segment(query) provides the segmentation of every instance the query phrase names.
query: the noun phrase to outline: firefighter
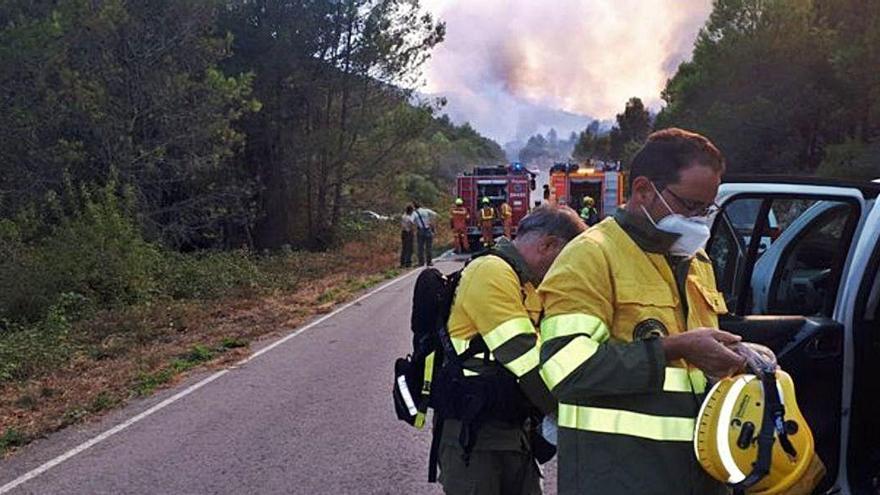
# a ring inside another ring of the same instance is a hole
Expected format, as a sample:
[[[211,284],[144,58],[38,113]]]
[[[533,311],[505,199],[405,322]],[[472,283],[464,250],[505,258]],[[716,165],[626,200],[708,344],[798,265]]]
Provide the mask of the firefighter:
[[[502,220],[504,235],[507,239],[512,239],[512,232],[513,212],[511,207],[506,200],[501,203],[499,207],[499,214]]]
[[[541,323],[541,376],[558,400],[558,474],[560,494],[650,495],[727,494],[726,486],[707,475],[696,461],[693,442],[695,423],[708,377],[721,378],[742,369],[745,360],[727,347],[740,338],[718,329],[718,315],[727,312],[723,296],[716,289],[712,265],[702,247],[709,237],[708,221],[725,165],[720,151],[704,136],[678,129],[665,129],[652,134],[632,162],[628,206],[571,242],[555,261],[539,289],[545,316]]]
[[[595,207],[595,200],[590,196],[585,196],[583,199],[583,207],[580,212],[580,216],[587,226],[592,226],[599,222],[599,217],[598,211]]]
[[[489,197],[482,197],[482,206],[480,210],[480,222],[482,234],[482,242],[485,248],[492,247],[494,242],[493,235],[493,226],[496,215],[495,209],[492,206]]]
[[[470,217],[468,210],[463,205],[464,203],[462,198],[455,198],[455,204],[450,213],[450,225],[453,232],[454,240],[454,251],[459,254],[467,252],[470,250],[467,231],[467,224]]]
[[[480,390],[491,389],[489,396],[481,395],[465,402],[461,396],[454,401],[474,420],[448,419],[442,421],[438,452],[440,480],[447,495],[528,495],[541,494],[540,473],[535,460],[546,461],[553,453],[553,449],[538,437],[534,427],[541,415],[555,411],[556,403],[541,379],[538,368],[538,338],[535,325],[540,315],[540,306],[535,289],[551,264],[566,243],[586,229],[572,209],[543,206],[534,210],[521,221],[516,241],[501,238],[489,254],[477,258],[466,266],[457,289],[447,326],[453,346],[458,354],[466,352],[481,339],[487,354],[462,360],[466,375],[482,377]],[[461,444],[461,438],[474,438],[471,451],[467,454]],[[546,457],[541,451],[550,448]]]

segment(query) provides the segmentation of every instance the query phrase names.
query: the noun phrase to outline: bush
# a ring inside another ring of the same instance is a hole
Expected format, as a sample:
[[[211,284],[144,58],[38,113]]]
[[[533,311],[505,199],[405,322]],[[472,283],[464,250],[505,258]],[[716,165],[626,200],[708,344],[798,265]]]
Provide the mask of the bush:
[[[867,144],[857,140],[848,140],[841,144],[833,145],[826,147],[826,156],[816,172],[818,176],[858,180],[872,180],[880,177],[880,140]]]
[[[5,255],[0,261],[0,317],[22,322],[38,322],[63,293],[80,294],[82,306],[79,311],[130,304],[145,300],[155,290],[152,274],[159,259],[159,250],[143,239],[128,208],[121,204],[112,184],[92,194],[83,190],[78,197],[80,204],[69,214],[47,229],[48,233],[28,243],[24,242],[22,233],[33,228],[24,221],[4,221],[0,229],[0,254]],[[51,202],[48,211],[53,209]]]
[[[51,308],[43,320],[33,325],[23,326],[7,323],[0,332],[0,382],[11,380],[24,380],[48,370],[52,369],[68,360],[72,353],[73,347],[69,339],[70,325],[64,306],[56,305]]]
[[[227,252],[208,251],[184,254],[175,252],[166,253],[157,276],[157,285],[162,294],[175,299],[204,298],[215,298],[225,295],[234,290],[244,288],[256,288],[268,282],[267,277],[261,270],[255,257],[249,251],[233,251]]]

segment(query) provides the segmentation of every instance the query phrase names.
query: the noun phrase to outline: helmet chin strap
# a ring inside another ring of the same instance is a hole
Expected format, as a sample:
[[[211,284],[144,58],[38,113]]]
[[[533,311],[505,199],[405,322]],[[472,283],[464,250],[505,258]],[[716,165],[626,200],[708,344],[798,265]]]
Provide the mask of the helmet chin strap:
[[[760,379],[763,387],[764,403],[763,417],[759,434],[757,438],[758,448],[758,454],[757,459],[750,474],[741,482],[731,485],[735,495],[742,495],[749,488],[757,483],[770,472],[773,445],[777,437],[784,452],[791,458],[797,458],[797,452],[788,437],[785,427],[785,408],[781,401],[775,373],[775,365],[769,365],[752,350],[748,348],[746,358],[749,367]]]

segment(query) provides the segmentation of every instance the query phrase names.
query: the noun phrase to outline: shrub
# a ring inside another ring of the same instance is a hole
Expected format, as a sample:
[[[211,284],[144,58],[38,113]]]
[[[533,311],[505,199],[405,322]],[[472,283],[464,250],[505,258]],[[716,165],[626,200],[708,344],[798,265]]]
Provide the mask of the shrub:
[[[0,227],[0,304],[0,317],[22,322],[38,322],[64,293],[79,294],[80,313],[89,309],[114,307],[143,301],[155,290],[152,274],[159,259],[159,249],[143,239],[134,219],[115,191],[115,186],[110,185],[91,193],[83,189],[77,196],[78,206],[47,229],[44,235],[26,242],[23,232],[33,231],[32,218],[23,216],[16,221],[4,221]],[[44,220],[48,222],[53,213],[52,200],[49,204]]]
[[[0,382],[10,380],[24,380],[55,367],[68,360],[73,350],[69,337],[70,324],[62,305],[56,305],[51,308],[45,318],[36,324],[23,326],[6,322],[5,328],[0,334]]]
[[[267,277],[261,270],[255,257],[249,251],[206,251],[186,254],[174,252],[167,252],[157,274],[157,284],[161,293],[174,299],[213,298],[223,296],[234,290],[244,288],[254,289],[267,282]]]

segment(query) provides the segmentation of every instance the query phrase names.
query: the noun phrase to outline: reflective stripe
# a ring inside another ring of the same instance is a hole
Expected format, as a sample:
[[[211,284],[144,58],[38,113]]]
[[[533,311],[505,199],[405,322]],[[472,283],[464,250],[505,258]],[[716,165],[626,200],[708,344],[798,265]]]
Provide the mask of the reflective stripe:
[[[421,394],[426,397],[430,395],[431,387],[433,376],[433,372],[435,356],[435,352],[430,352],[426,357],[424,361],[423,385],[422,387]]]
[[[730,424],[734,409],[742,391],[748,383],[756,378],[754,375],[743,375],[736,379],[730,387],[721,405],[716,432],[716,446],[718,454],[724,468],[730,476],[728,482],[734,484],[741,482],[746,478],[746,474],[738,466],[731,452],[729,440]]]
[[[506,368],[511,371],[519,378],[536,368],[539,364],[540,357],[539,348],[536,346],[530,349],[525,353],[520,356],[506,365]]]
[[[571,405],[567,404],[559,404],[558,415],[558,425],[562,427],[600,433],[628,435],[658,441],[693,441],[695,422],[694,418],[656,416],[628,411]]]
[[[451,337],[450,339],[453,345],[455,351],[458,356],[467,350],[469,344],[469,340]]]
[[[561,349],[550,357],[541,367],[540,373],[543,380],[551,391],[562,381],[578,367],[590,358],[599,349],[599,344],[581,335],[572,340]]]
[[[665,377],[663,386],[663,390],[667,392],[692,392],[701,394],[705,392],[707,383],[705,376],[700,370],[674,367],[667,367],[665,370]]]
[[[423,383],[421,394],[421,399],[420,403],[423,407],[425,411],[428,403],[428,396],[430,395],[433,376],[434,361],[435,357],[435,352],[431,352],[426,357],[424,362]],[[414,422],[414,426],[419,429],[423,428],[425,421],[425,413],[423,410],[419,410]]]
[[[534,333],[534,328],[531,321],[528,317],[522,317],[509,320],[505,322],[483,335],[483,339],[490,350],[494,350],[515,337],[519,335]]]
[[[583,314],[564,314],[550,317],[541,322],[541,336],[543,341],[549,341],[550,339],[579,334],[584,334],[600,344],[609,338],[609,332],[607,327],[602,320],[596,317]]]
[[[689,374],[691,379],[691,382],[694,388],[694,392],[701,394],[705,393],[708,387],[708,382],[706,377],[704,373],[698,369],[694,368],[689,370]]]
[[[408,386],[406,383],[406,376],[401,374],[397,379],[398,388],[407,408],[410,415],[415,417],[418,413],[418,410],[417,410],[411,394],[410,393]]]

